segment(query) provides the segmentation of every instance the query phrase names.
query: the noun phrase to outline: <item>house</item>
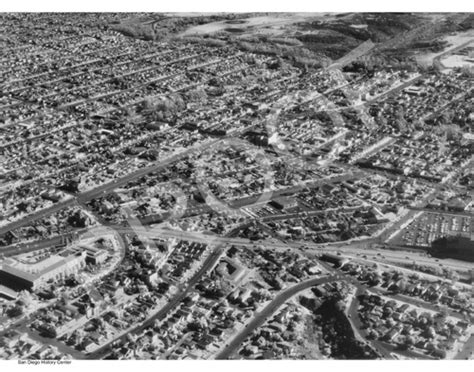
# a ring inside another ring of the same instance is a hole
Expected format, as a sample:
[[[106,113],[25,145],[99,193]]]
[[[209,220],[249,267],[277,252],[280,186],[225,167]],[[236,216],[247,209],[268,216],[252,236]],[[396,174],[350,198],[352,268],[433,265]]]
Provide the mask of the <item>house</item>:
[[[400,334],[400,330],[397,328],[392,328],[389,332],[385,334],[384,339],[388,341],[389,342],[393,342],[398,335]]]

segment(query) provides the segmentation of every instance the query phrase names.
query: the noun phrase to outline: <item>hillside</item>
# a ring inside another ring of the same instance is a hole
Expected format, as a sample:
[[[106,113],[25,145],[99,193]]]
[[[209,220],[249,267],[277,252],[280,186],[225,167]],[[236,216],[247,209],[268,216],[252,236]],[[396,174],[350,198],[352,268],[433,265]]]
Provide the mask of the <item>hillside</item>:
[[[233,45],[242,50],[284,58],[295,64],[316,68],[329,65],[332,61],[340,59],[365,42],[375,42],[375,48],[360,58],[359,63],[382,64],[389,60],[391,65],[400,63],[416,65],[415,54],[421,51],[436,52],[442,51],[446,46],[446,42],[440,38],[452,32],[466,30],[473,27],[474,18],[472,14],[400,13],[353,13],[331,14],[305,13],[281,13],[247,14],[218,13],[200,15],[152,14],[124,15],[121,21],[109,25],[110,28],[128,36],[152,41],[169,39],[216,46]]]

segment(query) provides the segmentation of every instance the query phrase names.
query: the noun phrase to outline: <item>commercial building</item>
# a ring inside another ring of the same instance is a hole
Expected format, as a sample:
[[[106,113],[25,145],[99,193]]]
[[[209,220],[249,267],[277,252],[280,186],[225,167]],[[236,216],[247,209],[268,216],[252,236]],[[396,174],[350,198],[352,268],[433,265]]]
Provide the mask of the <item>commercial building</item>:
[[[12,290],[2,285],[0,285],[0,298],[5,298],[9,300],[12,300],[17,298],[18,296],[18,292]]]
[[[83,267],[84,267],[87,253],[74,250],[69,250],[53,256],[34,264],[30,264],[12,259],[5,260],[0,269],[0,284],[5,286],[14,290],[24,290],[22,289],[32,290],[37,289],[49,281],[56,281],[68,275],[75,273]]]
[[[295,208],[298,206],[298,201],[296,198],[288,197],[280,197],[271,201],[270,204],[279,210],[286,211],[290,209]]]
[[[94,265],[98,265],[103,263],[107,258],[108,256],[107,251],[90,246],[82,246],[81,249],[85,250],[86,256],[86,263],[90,263]]]

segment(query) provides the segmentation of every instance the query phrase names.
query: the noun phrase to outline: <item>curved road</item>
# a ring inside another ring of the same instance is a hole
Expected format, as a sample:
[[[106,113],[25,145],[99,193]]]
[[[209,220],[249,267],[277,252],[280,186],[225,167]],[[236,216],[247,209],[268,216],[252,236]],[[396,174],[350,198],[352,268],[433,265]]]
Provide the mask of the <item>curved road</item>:
[[[203,265],[194,275],[189,281],[187,285],[180,292],[170,299],[170,301],[154,315],[146,320],[146,321],[138,325],[120,337],[111,341],[95,351],[89,354],[87,354],[86,359],[91,359],[95,360],[102,359],[108,355],[112,350],[111,343],[120,340],[125,340],[128,334],[132,333],[136,334],[142,332],[146,327],[153,325],[154,321],[164,319],[186,296],[190,292],[205,273],[213,267],[220,258],[224,248],[217,248],[205,261]]]
[[[311,287],[322,284],[340,280],[345,280],[342,275],[335,275],[322,278],[314,278],[304,281],[284,290],[259,313],[255,315],[254,319],[247,325],[245,329],[238,334],[224,349],[216,355],[215,359],[229,359],[244,341],[254,330],[263,325],[268,318],[276,312],[278,308],[284,304],[289,299],[298,293]]]
[[[49,207],[37,211],[28,215],[21,219],[0,227],[0,236],[10,231],[27,225],[34,221],[71,206],[77,202],[82,203],[106,194],[117,188],[125,185],[132,180],[139,178],[153,172],[160,170],[173,163],[191,154],[204,148],[210,147],[224,140],[221,139],[217,140],[204,141],[193,146],[177,154],[173,154],[150,165],[133,171],[130,173],[96,187],[96,188],[80,193],[75,197],[61,201]]]

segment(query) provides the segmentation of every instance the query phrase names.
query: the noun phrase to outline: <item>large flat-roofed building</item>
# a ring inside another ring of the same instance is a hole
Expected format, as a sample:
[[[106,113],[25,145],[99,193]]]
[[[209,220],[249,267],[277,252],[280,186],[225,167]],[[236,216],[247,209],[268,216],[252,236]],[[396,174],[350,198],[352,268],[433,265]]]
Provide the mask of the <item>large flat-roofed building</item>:
[[[18,292],[15,291],[2,285],[0,285],[0,298],[5,298],[9,300],[12,300],[17,298],[18,296]]]
[[[286,211],[290,209],[295,208],[298,206],[298,201],[296,198],[283,196],[275,199],[270,202],[271,205],[279,210]]]
[[[7,264],[3,264],[0,270],[0,283],[5,286],[12,289],[17,291],[27,289],[33,289],[37,284],[37,278],[33,275],[29,273],[19,270],[14,267]]]
[[[1,265],[0,272],[0,284],[15,290],[22,290],[24,289],[33,290],[47,283],[45,282],[58,280],[68,275],[75,273],[85,266],[86,252],[82,252],[75,250],[70,251],[66,251],[60,254],[54,255],[46,259],[36,263],[30,264],[12,259],[7,260]]]
[[[107,251],[95,247],[89,246],[81,246],[81,250],[82,248],[86,253],[86,263],[90,263],[94,265],[98,265],[103,263],[107,258],[108,256]]]

